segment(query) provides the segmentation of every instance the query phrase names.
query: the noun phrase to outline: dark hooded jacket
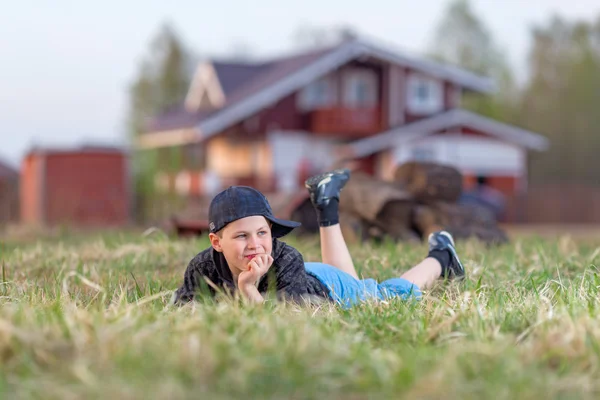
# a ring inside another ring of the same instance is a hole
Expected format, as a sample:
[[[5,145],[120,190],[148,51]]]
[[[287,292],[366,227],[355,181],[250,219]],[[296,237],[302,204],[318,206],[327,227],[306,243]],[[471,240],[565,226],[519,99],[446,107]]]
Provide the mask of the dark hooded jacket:
[[[330,300],[327,287],[314,276],[306,272],[302,255],[293,247],[277,239],[273,239],[272,256],[274,260],[268,272],[260,280],[257,288],[261,294],[275,292],[277,298],[301,302],[314,297]],[[210,247],[195,256],[189,263],[185,272],[182,286],[175,292],[173,300],[175,304],[184,304],[192,300],[201,293],[214,297],[217,292],[217,288],[228,294],[233,294],[236,290],[232,274],[222,253],[218,252]]]

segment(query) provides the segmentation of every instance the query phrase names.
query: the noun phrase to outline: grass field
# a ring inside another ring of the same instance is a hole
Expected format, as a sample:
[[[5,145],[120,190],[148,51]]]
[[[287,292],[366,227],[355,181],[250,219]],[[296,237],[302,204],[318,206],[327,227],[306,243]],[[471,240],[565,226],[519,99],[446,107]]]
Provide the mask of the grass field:
[[[394,302],[364,305],[347,311],[328,306],[301,309],[290,305],[251,306],[233,302],[205,302],[175,309],[168,306],[172,291],[180,284],[186,264],[192,256],[207,245],[207,240],[174,240],[161,234],[117,233],[80,235],[66,234],[40,240],[5,238],[1,249],[0,368],[0,398],[122,399],[179,398],[309,399],[472,398],[598,398],[600,394],[600,278],[596,265],[600,259],[600,240],[590,239],[519,237],[507,246],[489,249],[474,241],[457,243],[470,277],[464,282],[438,285],[419,303]],[[426,255],[426,246],[384,244],[352,248],[360,275],[381,279],[398,275]],[[299,248],[308,260],[319,260],[317,240],[288,240]]]

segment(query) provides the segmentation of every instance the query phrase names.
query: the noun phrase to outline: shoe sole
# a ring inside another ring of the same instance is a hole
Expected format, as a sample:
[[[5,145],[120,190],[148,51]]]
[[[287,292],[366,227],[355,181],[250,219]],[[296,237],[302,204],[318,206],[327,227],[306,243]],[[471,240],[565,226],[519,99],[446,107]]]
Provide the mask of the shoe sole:
[[[450,242],[453,247],[455,246],[455,244],[453,238],[448,232],[444,231],[443,231],[439,234],[445,236]]]
[[[336,170],[324,173],[308,178],[305,182],[305,187],[308,189],[312,189],[316,184],[318,188],[318,186],[329,182],[330,180],[325,179],[330,178],[336,175],[348,174],[350,170],[346,169],[338,169]]]

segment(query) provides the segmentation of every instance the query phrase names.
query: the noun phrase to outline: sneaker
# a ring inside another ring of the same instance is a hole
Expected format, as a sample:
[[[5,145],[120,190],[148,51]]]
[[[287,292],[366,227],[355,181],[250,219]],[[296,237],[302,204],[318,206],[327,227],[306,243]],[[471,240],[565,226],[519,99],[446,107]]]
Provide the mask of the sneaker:
[[[341,191],[350,177],[350,169],[337,169],[332,171],[310,177],[305,182],[305,187],[309,190],[311,201],[315,207],[321,209],[328,205],[332,199],[337,199],[338,203]]]
[[[429,251],[436,250],[447,250],[450,254],[450,264],[448,268],[448,279],[463,279],[465,276],[465,271],[456,251],[454,241],[450,233],[446,231],[438,231],[440,232],[435,232],[429,235],[428,241],[429,245]]]

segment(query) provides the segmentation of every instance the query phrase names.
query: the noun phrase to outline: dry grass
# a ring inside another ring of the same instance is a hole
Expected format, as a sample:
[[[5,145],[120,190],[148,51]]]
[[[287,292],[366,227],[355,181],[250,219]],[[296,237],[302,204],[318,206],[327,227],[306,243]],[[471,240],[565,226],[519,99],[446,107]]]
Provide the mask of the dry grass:
[[[187,261],[206,244],[204,240],[172,240],[160,234],[112,233],[91,236],[71,235],[67,232],[36,241],[26,238],[6,239],[1,251],[0,320],[0,389],[3,398],[119,399],[164,398],[303,398],[387,399],[396,398],[597,398],[600,393],[600,338],[598,261],[600,257],[599,245],[565,236],[549,239],[522,237],[507,246],[489,249],[474,241],[458,243],[470,275],[464,283],[437,286],[420,303],[393,302],[363,305],[347,311],[330,306],[303,308],[278,303],[255,307],[230,301],[206,301],[180,308],[168,307],[171,291],[180,284]],[[425,246],[386,244],[352,249],[360,274],[378,279],[393,277],[420,260],[426,252]],[[319,259],[318,240],[290,240],[311,260]]]

